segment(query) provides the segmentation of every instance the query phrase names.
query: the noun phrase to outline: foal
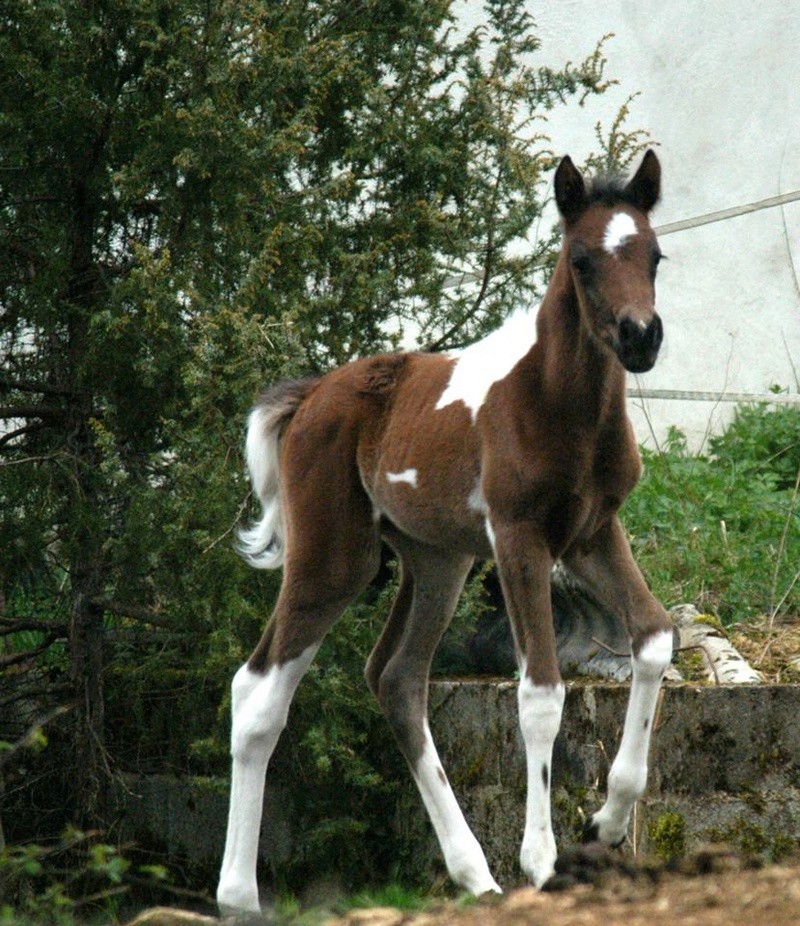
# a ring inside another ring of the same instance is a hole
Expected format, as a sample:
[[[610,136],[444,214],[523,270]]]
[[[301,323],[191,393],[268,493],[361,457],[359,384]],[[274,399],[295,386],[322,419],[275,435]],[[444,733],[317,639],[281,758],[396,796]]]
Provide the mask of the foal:
[[[284,567],[282,590],[260,643],[233,680],[232,779],[229,821],[217,901],[225,911],[258,911],[256,863],[266,769],[299,682],[332,624],[376,573],[382,540],[394,548],[400,563],[400,585],[388,621],[366,665],[366,681],[379,702],[411,769],[454,881],[475,894],[499,890],[442,769],[427,723],[428,674],[434,649],[447,625],[474,557],[495,557],[521,665],[517,702],[527,761],[526,822],[519,861],[527,877],[539,887],[552,875],[557,851],[550,820],[550,766],[565,696],[557,665],[549,582],[557,558],[603,603],[622,618],[631,638],[633,678],[621,744],[608,778],[608,799],[587,825],[587,837],[614,846],[624,841],[633,803],[645,791],[648,747],[658,691],[672,652],[671,620],[646,588],[616,513],[640,475],[640,461],[625,407],[625,371],[644,372],[654,365],[662,339],[662,324],[654,309],[654,283],[660,252],[647,217],[660,195],[660,165],[653,151],[647,153],[632,180],[587,184],[567,156],[555,174],[555,196],[565,233],[555,272],[538,312],[516,311],[500,329],[456,356],[404,353],[360,359],[317,379],[280,383],[262,397],[250,416],[245,450],[252,483],[263,505],[262,519],[241,537],[243,554],[258,568]]]

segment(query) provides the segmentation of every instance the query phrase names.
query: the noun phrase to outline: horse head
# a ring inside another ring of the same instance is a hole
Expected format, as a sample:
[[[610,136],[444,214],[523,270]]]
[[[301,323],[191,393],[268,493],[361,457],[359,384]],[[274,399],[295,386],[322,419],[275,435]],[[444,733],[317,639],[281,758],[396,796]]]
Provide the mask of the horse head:
[[[588,186],[568,155],[561,161],[555,175],[555,194],[565,233],[564,249],[582,320],[592,337],[612,350],[628,372],[639,373],[651,370],[656,360],[663,337],[662,322],[655,310],[655,279],[661,253],[648,217],[660,194],[660,164],[653,151],[648,151],[635,175],[626,184],[615,178],[595,181]]]

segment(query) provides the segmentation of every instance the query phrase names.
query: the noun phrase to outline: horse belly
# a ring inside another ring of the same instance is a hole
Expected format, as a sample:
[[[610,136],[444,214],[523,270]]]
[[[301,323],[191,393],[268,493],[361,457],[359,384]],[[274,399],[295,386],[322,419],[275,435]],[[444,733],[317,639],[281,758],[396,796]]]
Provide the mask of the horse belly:
[[[486,556],[491,555],[486,529],[486,510],[480,490],[480,467],[476,441],[465,434],[462,422],[458,428],[446,413],[433,412],[430,428],[419,425],[403,432],[386,434],[375,452],[361,463],[362,478],[375,510],[376,517],[387,519],[405,534],[430,545]]]
[[[453,484],[434,486],[421,480],[413,484],[412,469],[400,471],[388,470],[382,481],[370,494],[378,520],[386,519],[406,535],[429,545],[487,557],[492,554],[486,531],[486,519],[482,512],[470,504],[471,491],[462,484],[459,492]],[[404,477],[395,482],[389,478],[396,475]]]

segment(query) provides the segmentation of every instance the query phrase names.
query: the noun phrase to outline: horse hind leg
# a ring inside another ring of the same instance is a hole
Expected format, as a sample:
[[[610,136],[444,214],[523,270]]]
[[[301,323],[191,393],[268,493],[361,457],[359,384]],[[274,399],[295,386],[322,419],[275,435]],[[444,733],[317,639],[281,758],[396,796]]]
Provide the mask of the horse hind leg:
[[[284,664],[273,664],[264,673],[246,664],[235,674],[232,685],[232,721],[231,744],[232,767],[229,812],[225,848],[217,893],[217,901],[222,915],[260,911],[256,873],[265,779],[268,764],[280,735],[286,724],[289,708],[296,688],[318,649],[319,643],[310,645],[297,657]]]
[[[311,558],[312,566],[288,559],[281,592],[272,618],[250,659],[235,675],[232,686],[231,787],[227,835],[217,894],[218,904],[222,913],[260,912],[256,870],[266,771],[279,737],[286,725],[290,704],[301,679],[311,663],[325,635],[350,601],[367,585],[378,565],[378,542],[376,536],[371,544],[352,545],[346,555],[351,567],[342,574],[342,546],[337,549],[335,571],[317,549]]]
[[[489,870],[483,851],[467,823],[445,775],[429,728],[427,716],[428,679],[433,652],[450,620],[473,558],[443,553],[395,536],[388,539],[401,557],[402,574],[400,588],[386,627],[368,662],[367,678],[405,756],[441,846],[448,872],[454,881],[475,895],[501,891]]]

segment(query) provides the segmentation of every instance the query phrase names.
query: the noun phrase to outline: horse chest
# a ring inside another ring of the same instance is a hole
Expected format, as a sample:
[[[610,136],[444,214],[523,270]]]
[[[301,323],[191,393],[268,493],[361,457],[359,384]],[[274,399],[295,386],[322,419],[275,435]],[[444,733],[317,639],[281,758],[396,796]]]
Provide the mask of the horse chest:
[[[571,545],[585,545],[616,512],[638,479],[640,467],[637,450],[624,432],[618,435],[607,433],[594,442],[566,441],[552,444],[548,450],[537,453],[489,456],[485,463],[483,484],[490,518],[515,522],[525,521],[538,525],[542,535],[554,556],[561,556]]]

